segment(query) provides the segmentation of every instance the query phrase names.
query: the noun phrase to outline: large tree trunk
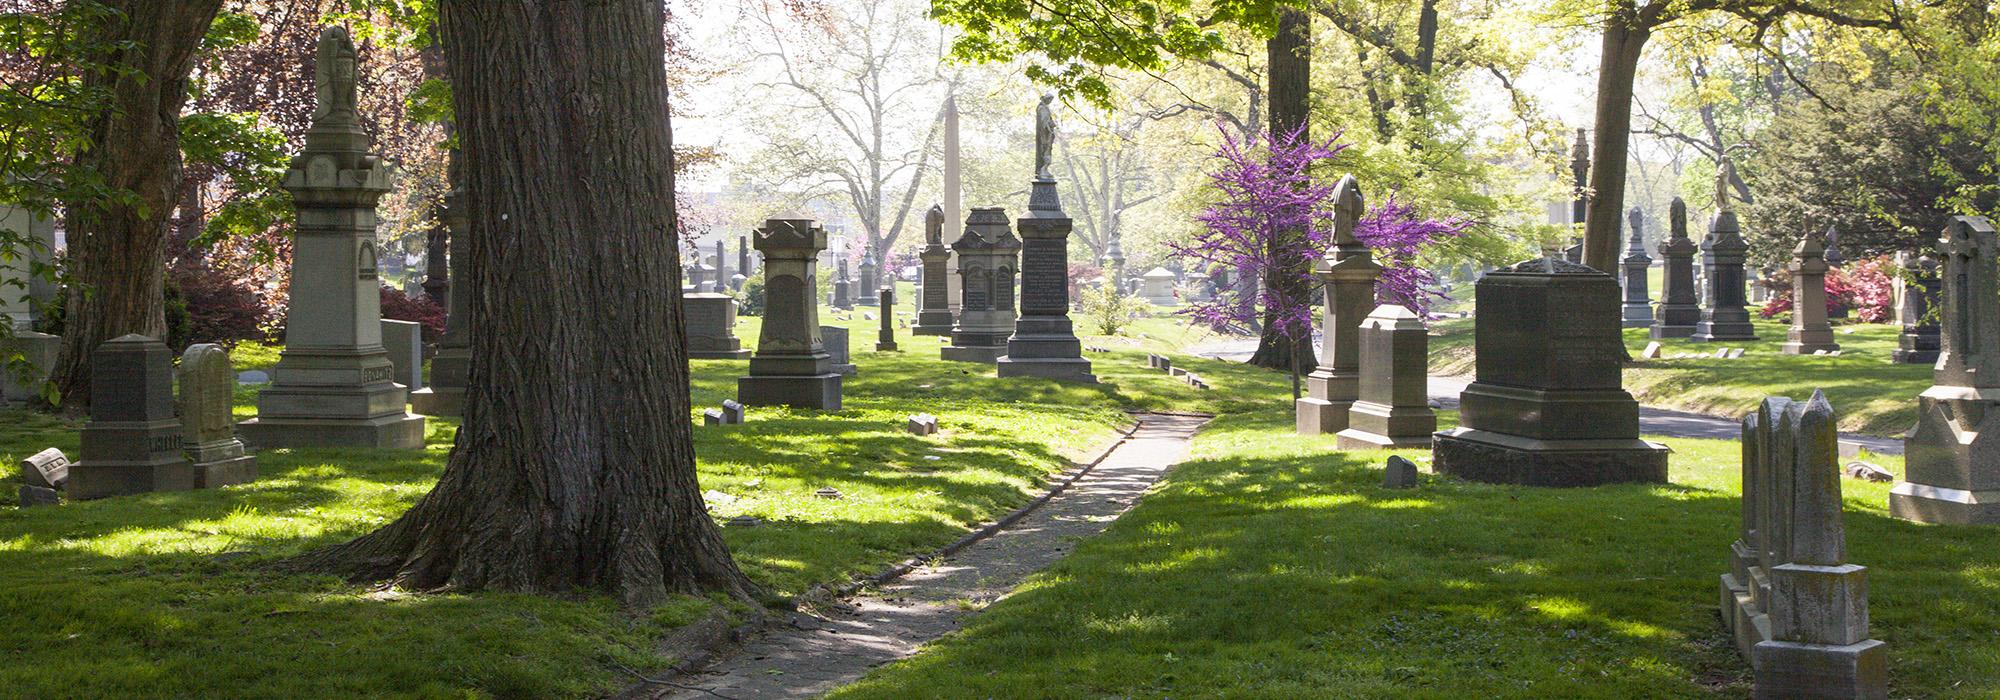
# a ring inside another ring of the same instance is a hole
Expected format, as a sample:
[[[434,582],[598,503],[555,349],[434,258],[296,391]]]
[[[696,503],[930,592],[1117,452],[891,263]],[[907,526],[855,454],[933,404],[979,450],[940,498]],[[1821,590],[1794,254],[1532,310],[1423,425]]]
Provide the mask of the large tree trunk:
[[[1583,263],[1597,270],[1615,274],[1620,248],[1620,234],[1635,78],[1643,47],[1650,36],[1650,29],[1640,24],[1629,7],[1610,14],[1605,21],[1596,104],[1592,165],[1589,180],[1591,189],[1585,221]]]
[[[1282,9],[1277,33],[1267,43],[1269,110],[1269,132],[1273,141],[1297,131],[1304,139],[1310,114],[1310,17],[1304,10]],[[1292,371],[1317,365],[1308,331],[1297,338],[1287,338],[1274,310],[1266,309],[1258,348],[1248,362],[1256,366]],[[1274,268],[1267,276],[1267,284],[1288,304],[1305,304],[1311,291],[1306,282],[1308,269],[1278,269]],[[1286,235],[1303,235],[1299,232],[1280,232],[1271,239],[1271,250],[1265,251],[1273,263],[1284,259],[1281,250]]]
[[[104,91],[109,100],[89,124],[90,141],[75,158],[78,168],[101,175],[104,185],[121,196],[66,201],[67,263],[70,286],[65,308],[63,345],[52,377],[66,410],[79,411],[89,408],[90,352],[109,339],[133,333],[164,339],[164,250],[182,176],[178,118],[188,98],[188,79],[199,44],[219,9],[222,0],[104,0],[108,13],[89,32],[87,43],[101,52],[94,62],[111,68],[87,72],[82,77],[85,91]]]
[[[755,590],[734,563],[700,498],[691,439],[689,375],[678,293],[671,143],[660,0],[513,1],[446,0],[441,17],[471,213],[470,235],[456,242],[457,253],[467,255],[473,283],[470,379],[462,428],[438,485],[398,521],[355,541],[305,556],[300,564],[365,580],[387,580],[416,589],[498,589],[555,593],[589,589],[613,594],[628,610],[644,610],[670,593],[721,592],[747,600]]]

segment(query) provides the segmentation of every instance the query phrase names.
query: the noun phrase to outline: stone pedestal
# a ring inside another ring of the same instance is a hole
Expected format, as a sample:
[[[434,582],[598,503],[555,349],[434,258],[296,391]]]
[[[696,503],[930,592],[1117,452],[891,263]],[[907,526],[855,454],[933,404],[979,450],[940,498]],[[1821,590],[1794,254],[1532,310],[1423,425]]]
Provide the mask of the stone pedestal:
[[[709,293],[683,295],[684,324],[687,340],[688,358],[693,359],[720,359],[737,360],[751,358],[751,351],[741,348],[741,341],[734,333],[737,317],[737,307],[735,299],[727,294]]]
[[[852,283],[849,277],[846,258],[841,258],[837,263],[835,279],[832,283],[830,304],[834,309],[849,310],[853,308],[852,291]]]
[[[821,340],[816,301],[816,256],[827,245],[826,232],[807,218],[772,218],[756,234],[754,247],[764,255],[766,307],[756,353],[749,362],[749,375],[738,379],[738,401],[746,405],[776,405],[836,411],[841,407],[841,375],[831,370],[831,360]]]
[[[1709,235],[1702,243],[1704,279],[1708,292],[1708,303],[1691,339],[1698,342],[1753,340],[1757,338],[1746,308],[1746,282],[1744,265],[1747,246],[1742,240],[1734,211],[1724,210],[1717,215]]]
[[[462,415],[469,371],[471,300],[477,292],[477,285],[470,272],[469,212],[466,208],[463,190],[455,184],[444,196],[442,218],[457,244],[458,253],[451,255],[448,262],[452,289],[448,296],[446,331],[431,362],[427,385],[410,393],[409,401],[416,414],[438,416],[457,416]]]
[[[1924,522],[1968,524],[2000,524],[2000,285],[1999,277],[2000,241],[1992,225],[1983,217],[1955,217],[1939,244],[1943,265],[1941,304],[1942,350],[1934,372],[1934,385],[1919,396],[1918,424],[1905,439],[1905,480],[1892,489],[1889,506],[1893,517]]]
[[[1831,327],[1826,317],[1825,277],[1829,268],[1824,259],[1824,246],[1815,236],[1807,235],[1795,249],[1793,262],[1787,267],[1792,272],[1793,294],[1792,322],[1788,331],[1787,340],[1781,347],[1781,354],[1808,355],[1839,350],[1840,346],[1834,339]]]
[[[1402,306],[1384,305],[1379,307],[1361,323],[1359,330],[1360,378],[1359,397],[1350,408],[1347,428],[1338,433],[1337,446],[1342,449],[1394,448],[1428,447],[1437,428],[1436,413],[1429,407],[1427,390],[1428,330],[1420,317]]]
[[[920,250],[920,282],[919,313],[911,332],[915,335],[949,336],[955,321],[950,305],[950,284],[946,281],[949,276],[948,263],[953,255],[943,242],[944,213],[941,206],[935,205],[926,213],[926,246]]]
[[[854,293],[854,302],[861,306],[874,307],[879,303],[873,292],[878,289],[878,266],[875,260],[876,256],[876,249],[870,245],[865,247],[858,269],[859,277],[852,289]]]
[[[1897,252],[1895,261],[1903,274],[1892,281],[1895,291],[1896,321],[1901,330],[1898,339],[1899,346],[1892,354],[1892,362],[1902,364],[1934,364],[1941,350],[1940,329],[1936,320],[1928,317],[1938,291],[1937,262],[1929,256],[1919,256],[1905,252]]]
[[[1014,282],[1018,266],[1018,255],[1022,245],[1009,228],[1003,208],[973,208],[967,218],[964,234],[953,247],[958,259],[962,294],[958,321],[953,330],[951,345],[940,350],[943,360],[993,364],[1007,352],[1007,341],[1012,336],[1016,319],[1014,300]]]
[[[258,417],[241,425],[243,437],[258,447],[356,447],[420,449],[425,439],[424,418],[407,413],[407,389],[395,381],[395,370],[382,344],[375,242],[377,201],[392,188],[390,166],[368,151],[372,145],[355,112],[355,51],[343,28],[330,27],[321,34],[316,75],[320,101],[302,153],[293,162],[283,181],[297,208],[290,303],[285,348],[269,386],[258,396]]]
[[[1007,343],[1007,354],[996,361],[998,377],[1037,377],[1084,383],[1097,383],[1089,361],[1081,357],[1081,346],[1069,318],[1068,245],[1073,223],[1060,208],[1054,179],[1042,178],[1032,182],[1029,211],[1015,222],[1022,240],[1020,316]]]
[[[82,428],[80,458],[70,469],[66,487],[70,498],[80,500],[157,491],[189,490],[195,487],[194,469],[182,454],[182,427],[174,413],[172,354],[162,342],[139,335],[126,335],[105,343],[91,354],[91,420]]]
[[[712,284],[707,291],[714,294],[728,295],[731,290],[729,283],[732,276],[728,268],[726,248],[726,242],[722,237],[718,237],[714,245],[715,250],[716,270]]]
[[[1476,381],[1461,394],[1461,427],[1435,435],[1433,469],[1475,481],[1543,486],[1588,486],[1621,482],[1664,483],[1667,479],[1667,448],[1640,440],[1637,402],[1621,388],[1621,338],[1617,321],[1618,285],[1610,276],[1560,259],[1540,259],[1488,273],[1476,287]]]
[[[894,333],[895,295],[893,287],[884,285],[877,293],[881,314],[879,320],[878,339],[874,349],[878,352],[890,352],[898,350]]]
[[[1323,281],[1323,337],[1318,366],[1305,377],[1306,395],[1295,402],[1295,430],[1302,435],[1336,434],[1347,428],[1351,408],[1359,396],[1361,376],[1359,327],[1363,319],[1375,305],[1375,285],[1382,268],[1372,260],[1370,249],[1353,235],[1364,208],[1364,198],[1354,177],[1348,174],[1337,183],[1334,193],[1334,247],[1331,253],[1316,263],[1315,274]]]
[[[1645,251],[1643,229],[1644,218],[1640,208],[1634,207],[1628,211],[1627,218],[1630,231],[1626,253],[1622,261],[1624,300],[1622,310],[1624,328],[1649,327],[1655,322],[1648,290],[1648,273],[1652,261]]]
[[[177,404],[182,430],[182,448],[193,469],[194,488],[212,488],[254,481],[257,475],[255,457],[247,454],[241,441],[236,437],[233,416],[233,394],[236,378],[227,352],[217,344],[195,344],[186,349],[176,372],[178,386]]]
[[[1671,203],[1669,235],[1659,246],[1658,251],[1663,260],[1663,289],[1655,320],[1651,326],[1650,337],[1656,340],[1691,337],[1701,317],[1701,312],[1695,278],[1694,257],[1698,248],[1687,233],[1685,203],[1676,197]]]
[[[1177,279],[1172,272],[1161,267],[1156,267],[1141,276],[1138,294],[1151,304],[1163,306],[1173,306],[1179,303],[1175,290]]]

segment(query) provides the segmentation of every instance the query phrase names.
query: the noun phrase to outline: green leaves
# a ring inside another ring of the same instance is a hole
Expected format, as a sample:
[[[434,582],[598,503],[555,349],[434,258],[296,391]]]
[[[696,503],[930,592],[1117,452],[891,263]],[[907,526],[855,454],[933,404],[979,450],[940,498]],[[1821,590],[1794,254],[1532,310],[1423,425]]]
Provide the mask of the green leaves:
[[[965,32],[954,40],[950,53],[955,60],[974,62],[1026,61],[1025,74],[1031,79],[1099,107],[1110,108],[1113,89],[1104,70],[1113,68],[1160,73],[1176,60],[1203,60],[1224,47],[1222,34],[1216,27],[1227,24],[1266,36],[1274,30],[1277,3],[1270,0],[1226,0],[1207,6],[1208,14],[1200,14],[1191,0],[1106,0],[1102,2],[1082,2],[1074,0],[938,0],[932,3],[931,17]]]

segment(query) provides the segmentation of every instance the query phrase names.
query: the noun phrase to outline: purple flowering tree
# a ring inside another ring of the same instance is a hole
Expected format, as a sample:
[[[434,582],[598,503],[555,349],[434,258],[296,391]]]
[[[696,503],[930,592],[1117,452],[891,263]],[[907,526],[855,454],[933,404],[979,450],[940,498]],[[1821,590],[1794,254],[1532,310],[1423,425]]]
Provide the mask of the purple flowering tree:
[[[1223,139],[1208,177],[1221,196],[1196,216],[1204,227],[1187,241],[1168,243],[1174,255],[1203,267],[1223,266],[1247,280],[1269,280],[1281,275],[1298,280],[1297,288],[1318,289],[1312,266],[1331,246],[1334,181],[1312,177],[1313,166],[1332,159],[1349,146],[1337,142],[1340,134],[1318,143],[1302,137],[1303,130],[1270,142],[1254,135],[1244,142],[1222,128]],[[1427,317],[1441,295],[1432,272],[1423,266],[1425,252],[1437,241],[1466,233],[1468,220],[1422,218],[1414,205],[1391,195],[1361,216],[1355,237],[1369,246],[1384,269],[1377,287],[1378,302],[1399,304]],[[1210,327],[1227,332],[1249,333],[1261,319],[1293,342],[1309,338],[1314,325],[1310,294],[1296,299],[1273,288],[1281,285],[1263,284],[1254,290],[1223,289],[1210,300],[1189,304],[1181,312]]]

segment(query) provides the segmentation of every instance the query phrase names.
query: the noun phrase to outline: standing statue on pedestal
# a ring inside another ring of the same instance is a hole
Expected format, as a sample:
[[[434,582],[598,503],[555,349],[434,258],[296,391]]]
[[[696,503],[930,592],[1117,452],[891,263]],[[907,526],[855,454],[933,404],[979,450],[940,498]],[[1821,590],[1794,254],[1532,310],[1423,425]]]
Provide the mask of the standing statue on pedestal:
[[[1036,145],[1035,178],[1042,180],[1054,179],[1051,173],[1053,147],[1055,139],[1055,128],[1051,105],[1055,96],[1053,92],[1044,94],[1036,110]]]

